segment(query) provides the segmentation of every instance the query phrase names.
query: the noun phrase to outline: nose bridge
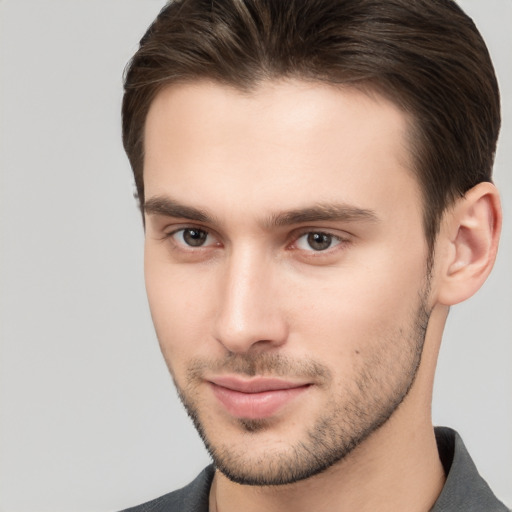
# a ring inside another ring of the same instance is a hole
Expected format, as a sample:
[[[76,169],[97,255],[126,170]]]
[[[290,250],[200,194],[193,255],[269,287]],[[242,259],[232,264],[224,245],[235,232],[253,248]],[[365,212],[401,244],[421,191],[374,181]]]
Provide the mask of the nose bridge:
[[[286,335],[286,328],[273,287],[275,269],[264,251],[252,244],[245,244],[233,249],[225,262],[225,268],[221,278],[223,281],[220,285],[221,290],[214,336],[231,352],[245,352],[257,343],[269,345],[277,345],[283,342]]]

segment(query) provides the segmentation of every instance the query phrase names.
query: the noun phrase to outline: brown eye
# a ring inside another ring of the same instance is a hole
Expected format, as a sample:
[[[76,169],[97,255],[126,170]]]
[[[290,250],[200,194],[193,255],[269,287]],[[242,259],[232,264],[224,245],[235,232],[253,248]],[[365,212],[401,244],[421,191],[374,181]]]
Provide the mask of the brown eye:
[[[345,239],[331,233],[319,231],[311,231],[307,232],[303,232],[303,234],[297,238],[294,244],[295,248],[307,253],[323,252],[334,248],[339,245],[346,243]]]
[[[186,228],[176,232],[174,235],[175,239],[181,243],[188,246],[193,247],[199,247],[204,246],[208,238],[208,232],[200,229],[194,228]]]
[[[317,232],[311,232],[306,235],[306,241],[309,247],[315,251],[322,251],[326,250],[332,246],[333,240],[333,236],[325,233]]]

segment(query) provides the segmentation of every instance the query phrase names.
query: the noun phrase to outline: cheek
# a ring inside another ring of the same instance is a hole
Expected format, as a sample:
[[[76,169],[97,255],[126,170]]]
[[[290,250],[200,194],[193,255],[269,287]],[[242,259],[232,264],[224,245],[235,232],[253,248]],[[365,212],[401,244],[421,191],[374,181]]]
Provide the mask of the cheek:
[[[196,270],[192,272],[182,266],[169,264],[166,258],[158,254],[152,254],[151,250],[146,250],[145,259],[145,273],[146,289],[153,322],[162,352],[169,366],[174,368],[181,366],[180,362],[189,359],[199,351],[208,338],[207,325],[212,315],[211,310],[212,296],[214,292],[208,282],[208,273]]]
[[[295,302],[291,332],[312,350],[323,353],[323,359],[328,362],[330,357],[340,357],[344,359],[363,351],[373,349],[384,340],[396,338],[397,332],[408,331],[416,314],[424,284],[425,269],[422,257],[403,258],[398,264],[395,259],[381,254],[381,258],[372,264],[334,269],[319,282],[304,282],[296,285],[288,300]]]

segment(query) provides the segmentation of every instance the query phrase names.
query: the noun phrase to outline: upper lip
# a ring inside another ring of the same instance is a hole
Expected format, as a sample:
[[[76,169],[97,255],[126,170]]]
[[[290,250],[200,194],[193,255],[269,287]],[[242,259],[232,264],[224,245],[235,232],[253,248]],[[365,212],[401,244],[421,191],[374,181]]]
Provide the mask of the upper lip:
[[[254,377],[249,379],[228,375],[226,376],[217,376],[206,379],[215,385],[223,387],[235,391],[246,393],[254,393],[283,390],[301,387],[308,385],[308,382],[287,381],[279,378],[263,377]]]

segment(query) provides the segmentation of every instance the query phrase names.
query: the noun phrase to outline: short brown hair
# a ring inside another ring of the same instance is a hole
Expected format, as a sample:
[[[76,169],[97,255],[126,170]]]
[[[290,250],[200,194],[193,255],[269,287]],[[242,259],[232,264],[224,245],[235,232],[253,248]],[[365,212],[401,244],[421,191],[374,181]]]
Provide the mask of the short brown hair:
[[[208,79],[249,91],[265,80],[293,78],[356,86],[381,94],[403,109],[413,121],[409,141],[414,163],[414,170],[423,192],[425,236],[432,251],[443,210],[477,183],[490,180],[500,123],[500,104],[498,87],[493,67],[486,45],[471,19],[451,0],[175,0],[166,5],[141,40],[139,49],[126,68],[123,107],[123,143],[133,170],[140,204],[144,205],[143,163],[144,159],[144,125],[151,102],[162,88],[173,83]]]

